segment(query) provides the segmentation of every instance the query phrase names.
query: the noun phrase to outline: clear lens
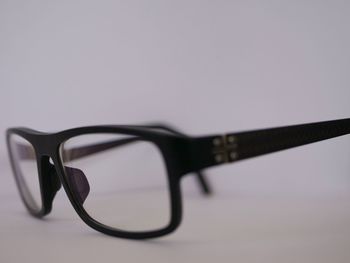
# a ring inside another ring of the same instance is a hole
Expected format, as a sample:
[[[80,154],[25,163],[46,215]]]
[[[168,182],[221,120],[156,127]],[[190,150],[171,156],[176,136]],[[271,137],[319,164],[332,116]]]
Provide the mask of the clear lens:
[[[20,191],[23,198],[26,203],[32,210],[37,212],[41,210],[42,206],[42,202],[38,172],[37,162],[34,148],[28,141],[21,137],[17,135],[11,135],[10,140],[10,147],[11,153],[14,163],[14,171],[18,185]]]
[[[77,201],[81,203],[86,212],[95,220],[110,227],[126,231],[151,231],[161,229],[167,226],[170,220],[170,202],[167,175],[162,156],[157,146],[152,143],[130,136],[111,134],[88,134],[71,138],[61,146],[61,156],[65,170],[66,179]]]

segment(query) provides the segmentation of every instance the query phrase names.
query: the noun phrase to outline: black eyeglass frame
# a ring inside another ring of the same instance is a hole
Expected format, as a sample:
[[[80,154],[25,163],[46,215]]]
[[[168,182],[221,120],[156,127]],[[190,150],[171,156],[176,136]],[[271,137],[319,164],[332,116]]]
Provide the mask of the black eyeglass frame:
[[[350,133],[350,119],[304,124],[244,132],[196,137],[186,135],[166,126],[157,125],[145,126],[111,125],[95,126],[76,128],[54,133],[45,133],[26,128],[11,128],[7,130],[6,135],[11,165],[15,173],[15,163],[10,145],[10,138],[14,134],[24,138],[34,147],[37,162],[42,204],[40,211],[35,211],[28,204],[20,190],[22,200],[31,214],[36,217],[42,217],[50,213],[54,197],[59,188],[53,190],[49,177],[50,169],[54,169],[73,207],[83,221],[92,228],[106,234],[118,237],[132,239],[142,239],[159,237],[172,232],[179,226],[182,218],[182,203],[180,183],[182,177],[191,173],[196,173],[204,193],[210,193],[210,188],[201,170],[214,166],[234,162],[253,157],[345,135]],[[163,157],[166,166],[168,179],[168,187],[170,195],[171,209],[170,223],[160,230],[137,232],[132,232],[116,229],[102,224],[90,217],[74,194],[66,179],[64,167],[60,152],[64,142],[76,136],[97,133],[106,133],[135,136],[141,140],[150,142],[157,146]],[[18,188],[20,183],[15,175]],[[48,161],[51,157],[53,164]]]

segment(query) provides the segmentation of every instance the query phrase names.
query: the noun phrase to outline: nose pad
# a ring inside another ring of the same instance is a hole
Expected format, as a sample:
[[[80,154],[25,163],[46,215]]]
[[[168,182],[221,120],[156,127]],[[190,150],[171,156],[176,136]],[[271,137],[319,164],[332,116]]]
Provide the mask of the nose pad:
[[[61,183],[56,171],[55,166],[49,162],[49,158],[48,157],[44,157],[41,164],[42,174],[43,194],[45,206],[46,209],[45,214],[47,214],[51,211],[52,207],[52,203],[55,196],[61,187]]]
[[[84,173],[79,169],[65,166],[65,169],[67,177],[68,182],[75,196],[80,204],[82,205],[85,201],[90,191],[90,187],[87,179]]]

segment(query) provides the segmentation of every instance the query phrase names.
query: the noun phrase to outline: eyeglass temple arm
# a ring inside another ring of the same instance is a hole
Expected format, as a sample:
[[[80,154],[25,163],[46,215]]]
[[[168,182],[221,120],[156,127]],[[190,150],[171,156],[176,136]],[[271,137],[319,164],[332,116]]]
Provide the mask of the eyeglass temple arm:
[[[101,152],[114,148],[128,144],[134,142],[139,141],[140,139],[136,137],[132,137],[130,138],[126,138],[114,140],[83,146],[72,148],[67,150],[66,155],[68,156],[69,160],[73,160]],[[171,127],[167,125],[161,124],[152,124],[150,125],[143,125],[139,127],[150,129],[157,129],[167,131],[174,134],[186,136],[184,134],[174,128]]]
[[[132,138],[126,138],[114,140],[107,141],[83,146],[76,147],[65,150],[65,153],[63,157],[66,161],[71,161],[85,157],[111,149],[119,147],[138,141],[139,139],[135,137],[130,137]]]
[[[114,148],[125,145],[134,142],[141,140],[137,137],[129,137],[131,138],[126,138],[114,140],[92,144],[84,146],[81,146],[73,148],[67,150],[65,154],[68,158],[69,160],[73,160],[91,155],[97,153],[105,151]],[[185,136],[184,135],[184,134],[173,128],[160,124],[151,124],[153,125],[141,126],[140,127],[144,128],[164,130],[174,134],[181,135]]]
[[[292,148],[332,138],[349,134],[350,132],[350,119],[342,119],[330,121],[289,126],[236,133],[221,135],[195,138],[190,141],[190,146],[191,164],[187,171],[202,169],[209,167],[233,162]]]
[[[63,157],[66,161],[70,160],[70,161],[74,160],[88,156],[114,148],[123,146],[140,140],[140,139],[136,137],[127,138],[114,140],[93,144],[67,149]],[[212,191],[210,185],[202,171],[198,170],[193,171],[196,175],[200,187],[203,194],[210,194]],[[167,131],[171,133],[183,136],[188,137],[188,136],[174,128],[168,125],[157,123],[149,125],[139,127],[143,128],[156,129]],[[23,144],[17,144],[18,153],[20,154],[19,158],[23,159],[36,159],[35,154],[32,148],[27,146]]]
[[[65,161],[70,161],[74,160],[110,149],[127,144],[132,142],[137,141],[137,138],[126,138],[124,139],[116,140],[100,143],[87,145],[69,149],[65,151]],[[35,160],[36,158],[34,150],[26,145],[25,144],[17,143],[16,145],[19,156],[18,157],[22,160]]]
[[[85,157],[101,152],[114,148],[128,144],[140,140],[136,137],[129,137],[131,138],[126,138],[101,142],[95,144],[91,144],[83,146],[76,147],[66,150],[64,156],[66,161],[72,161],[81,158]],[[17,143],[18,154],[19,152],[21,160],[28,159],[35,159],[35,154],[31,147],[27,147],[27,145]],[[160,124],[155,124],[148,126],[139,126],[144,128],[157,129],[165,130],[178,135],[184,135],[176,130],[167,126],[163,126]]]
[[[69,156],[69,160],[73,160],[87,156],[113,148],[125,145],[140,140],[135,137],[133,138],[128,138],[90,145],[69,149],[66,155]],[[203,194],[212,194],[212,188],[205,175],[202,170],[194,170],[198,183]],[[157,123],[152,123],[154,124],[140,126],[140,127],[150,129],[156,129],[166,131],[170,133],[186,137],[189,137],[177,129],[167,124]]]

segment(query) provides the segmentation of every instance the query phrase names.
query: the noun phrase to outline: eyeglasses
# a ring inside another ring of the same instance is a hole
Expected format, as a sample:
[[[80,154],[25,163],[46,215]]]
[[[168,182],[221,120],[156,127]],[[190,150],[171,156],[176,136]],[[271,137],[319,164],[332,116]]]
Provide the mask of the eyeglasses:
[[[249,158],[299,146],[340,136],[350,134],[350,119],[337,120],[220,135],[197,137],[188,136],[171,127],[162,125],[140,126],[96,126],[71,129],[56,133],[45,133],[26,128],[12,128],[7,130],[7,141],[10,159],[19,191],[25,206],[32,215],[40,218],[50,213],[55,195],[62,185],[75,210],[85,223],[96,230],[113,236],[132,239],[142,239],[163,236],[173,231],[179,226],[182,215],[180,180],[186,175],[191,174],[195,175],[204,194],[210,193],[210,188],[201,170],[210,167],[230,163]]]

